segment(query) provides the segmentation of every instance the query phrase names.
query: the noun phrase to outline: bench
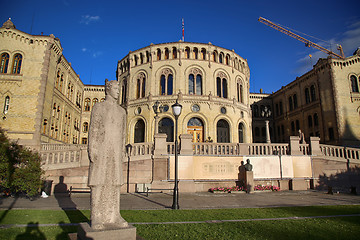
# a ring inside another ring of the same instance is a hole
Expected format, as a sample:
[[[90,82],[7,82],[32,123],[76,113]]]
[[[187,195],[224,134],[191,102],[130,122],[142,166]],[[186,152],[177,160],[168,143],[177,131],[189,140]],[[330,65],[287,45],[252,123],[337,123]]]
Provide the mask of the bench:
[[[86,187],[88,188],[77,188],[70,186],[69,195],[70,197],[72,193],[89,193],[91,192],[90,188]]]
[[[164,189],[158,188],[150,188],[146,187],[146,195],[148,198],[149,192],[149,190],[153,191],[152,190],[160,191],[160,193],[163,193],[164,190],[168,190],[173,191],[174,189],[173,188],[169,189],[165,189],[164,187]]]

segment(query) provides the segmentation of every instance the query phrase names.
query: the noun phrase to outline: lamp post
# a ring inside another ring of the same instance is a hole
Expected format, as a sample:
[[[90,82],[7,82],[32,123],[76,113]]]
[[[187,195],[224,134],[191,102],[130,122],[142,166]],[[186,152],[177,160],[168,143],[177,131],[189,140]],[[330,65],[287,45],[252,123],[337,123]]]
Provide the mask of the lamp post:
[[[158,133],[158,122],[159,104],[160,104],[159,101],[156,101],[152,107],[153,107],[153,110],[155,114],[155,128],[154,135]]]
[[[173,195],[173,202],[172,209],[179,209],[178,194],[179,194],[178,191],[178,118],[181,113],[182,109],[182,105],[179,104],[177,100],[176,103],[172,105],[172,108],[173,114],[175,117],[175,181]]]

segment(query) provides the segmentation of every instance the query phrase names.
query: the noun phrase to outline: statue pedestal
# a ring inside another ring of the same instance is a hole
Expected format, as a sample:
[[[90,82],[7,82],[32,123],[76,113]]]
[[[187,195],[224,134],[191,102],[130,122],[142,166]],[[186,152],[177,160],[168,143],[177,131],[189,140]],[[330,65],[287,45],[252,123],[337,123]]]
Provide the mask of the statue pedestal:
[[[245,174],[245,185],[247,189],[247,193],[253,193],[254,191],[254,186],[253,171],[246,171]]]
[[[96,230],[92,229],[88,223],[80,223],[80,225],[78,229],[77,238],[77,239],[84,240],[91,240],[89,239],[97,240],[116,240],[114,239],[121,240],[136,240],[136,229],[134,226],[130,225],[128,227],[124,228],[109,229],[101,230]]]

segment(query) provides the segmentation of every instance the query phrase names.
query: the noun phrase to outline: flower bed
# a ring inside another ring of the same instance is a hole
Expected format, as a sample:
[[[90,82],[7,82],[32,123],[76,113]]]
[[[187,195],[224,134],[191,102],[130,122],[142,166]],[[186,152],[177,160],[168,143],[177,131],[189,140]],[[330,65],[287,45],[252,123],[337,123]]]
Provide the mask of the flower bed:
[[[267,185],[258,185],[254,187],[254,190],[257,191],[280,191],[280,188],[275,186]]]
[[[246,189],[242,187],[234,186],[232,187],[221,187],[211,188],[210,187],[209,192],[229,192],[227,193],[231,192],[246,191]]]

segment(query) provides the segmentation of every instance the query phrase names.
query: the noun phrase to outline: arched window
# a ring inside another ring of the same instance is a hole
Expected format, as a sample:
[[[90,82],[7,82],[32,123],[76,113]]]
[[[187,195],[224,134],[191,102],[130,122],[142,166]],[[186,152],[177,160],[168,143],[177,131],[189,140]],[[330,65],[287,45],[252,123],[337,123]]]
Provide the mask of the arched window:
[[[214,51],[212,55],[213,55],[213,61],[216,62],[217,62],[218,55],[217,51]]]
[[[226,65],[229,65],[230,61],[230,56],[228,55],[226,55],[225,62]]]
[[[312,102],[316,100],[315,86],[313,84],[310,88],[311,100]]]
[[[145,124],[143,120],[141,119],[139,119],[135,125],[134,134],[134,143],[146,142],[145,141]]]
[[[127,80],[125,79],[123,80],[122,89],[122,104],[124,104],[127,100]]]
[[[238,129],[239,143],[244,143],[244,127],[243,123],[239,123]]]
[[[177,57],[177,49],[178,48],[174,47],[172,49],[172,55],[173,59],[176,59]]]
[[[194,117],[189,120],[187,124],[187,133],[192,135],[192,142],[203,142],[204,136],[204,126],[203,121],[199,118]]]
[[[196,69],[192,69],[190,72],[189,79],[189,94],[203,95],[202,94],[202,76],[200,70]],[[195,77],[196,75],[196,79]]]
[[[224,54],[221,52],[219,55],[219,63],[223,63]]]
[[[216,83],[217,85],[217,96],[220,97],[227,98],[228,94],[227,83],[226,75],[223,73],[219,73],[217,79]]]
[[[149,62],[151,57],[149,52],[147,50],[146,52],[146,62]]]
[[[230,130],[228,122],[225,120],[222,119],[217,122],[217,142],[220,143],[229,143],[230,141]]]
[[[43,134],[47,134],[46,133],[47,119],[44,119],[43,124]]]
[[[60,70],[58,70],[57,75],[55,86],[57,88],[59,88],[60,76]]]
[[[7,73],[8,66],[9,62],[9,54],[7,53],[3,53],[1,56],[1,62],[0,69],[0,73]]]
[[[97,97],[96,99],[95,97],[92,101],[92,106],[94,106],[98,101]]]
[[[10,97],[8,96],[5,97],[4,106],[3,113],[6,114],[7,114],[8,110],[9,112],[10,102]]]
[[[60,80],[59,90],[62,92],[63,91],[62,87],[63,89],[64,78],[63,80],[63,75],[62,73]]]
[[[310,97],[309,88],[305,88],[305,100],[306,104],[310,103]]]
[[[138,58],[135,54],[134,57],[134,63],[136,67],[138,64]]]
[[[161,50],[159,49],[157,49],[157,60],[161,60]]]
[[[293,109],[293,99],[291,96],[288,98],[289,106],[289,111],[292,111]]]
[[[169,58],[169,49],[167,48],[165,48],[165,60],[168,60]]]
[[[146,78],[144,73],[140,73],[137,78],[137,83],[136,94],[136,98],[141,98],[145,97],[145,90]]]
[[[190,49],[191,48],[187,47],[185,49],[185,58],[189,59],[190,57]]]
[[[243,86],[240,81],[239,83],[238,81],[237,86],[237,98],[238,102],[244,103],[243,92]]]
[[[105,100],[105,98],[101,98],[100,102],[104,102]]]
[[[140,64],[143,64],[144,62],[144,58],[143,53],[140,53]]]
[[[67,94],[67,98],[71,97],[70,96],[71,88],[71,83],[69,83],[68,86]]]
[[[164,69],[162,72],[160,79],[160,95],[172,95],[173,93],[173,75],[171,70],[169,69]]]
[[[202,48],[201,51],[201,56],[202,60],[206,60],[206,49]]]
[[[198,50],[199,49],[195,48],[193,50],[193,55],[194,59],[198,59]]]
[[[84,111],[90,111],[90,102],[91,102],[90,98],[86,98],[84,104]]]
[[[313,124],[312,123],[312,117],[310,114],[308,117],[308,127],[311,128]]]
[[[295,110],[298,106],[297,99],[297,95],[295,94],[293,96],[293,100],[294,108]]]
[[[22,61],[22,55],[20,54],[16,54],[14,57],[12,68],[12,73],[15,74],[20,74],[21,67]]]
[[[86,133],[87,133],[89,128],[89,124],[86,122],[84,122],[83,127],[83,132]]]
[[[158,127],[159,133],[166,133],[167,135],[166,141],[169,142],[174,142],[174,124],[172,120],[168,118],[164,118],[159,121],[159,125]]]
[[[357,79],[354,75],[351,75],[350,78],[351,82],[351,86],[352,92],[359,92],[359,88],[358,84]]]

